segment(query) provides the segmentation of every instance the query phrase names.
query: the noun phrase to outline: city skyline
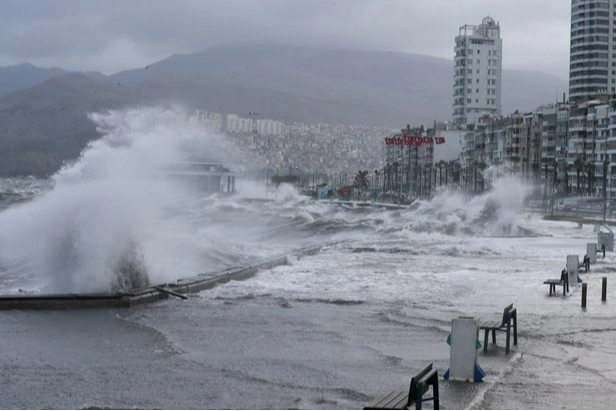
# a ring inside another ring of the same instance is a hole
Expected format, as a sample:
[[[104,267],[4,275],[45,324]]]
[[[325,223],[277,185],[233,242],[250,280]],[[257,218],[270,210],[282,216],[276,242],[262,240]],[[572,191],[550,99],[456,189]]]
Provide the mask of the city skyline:
[[[568,76],[570,17],[570,2],[559,0],[500,2],[485,0],[452,1],[448,0],[381,1],[373,0],[298,0],[290,2],[277,0],[180,0],[176,2],[161,0],[108,1],[101,3],[66,0],[51,1],[43,0],[29,2],[3,0],[0,20],[0,67],[28,62],[41,67],[55,66],[70,70],[99,71],[108,74],[144,66],[176,54],[196,53],[212,47],[245,44],[285,43],[290,45],[392,51],[429,55],[453,60],[454,54],[451,39],[462,24],[479,21],[488,14],[504,28],[501,35],[508,51],[503,57],[503,68],[546,72],[566,80]]]

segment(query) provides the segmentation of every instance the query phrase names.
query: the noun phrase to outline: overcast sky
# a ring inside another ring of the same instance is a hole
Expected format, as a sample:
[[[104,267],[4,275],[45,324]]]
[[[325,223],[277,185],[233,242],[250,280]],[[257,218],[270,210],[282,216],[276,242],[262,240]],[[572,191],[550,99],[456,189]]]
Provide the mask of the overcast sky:
[[[503,67],[507,69],[538,70],[556,75],[566,80],[568,76],[570,0],[263,0],[0,0],[0,67],[26,62],[42,67],[54,66],[70,70],[98,71],[110,74],[126,69],[141,67],[177,53],[193,53],[218,45],[238,44],[275,43],[408,52],[453,59],[454,38],[463,24],[479,24],[487,14],[500,23],[503,42]]]

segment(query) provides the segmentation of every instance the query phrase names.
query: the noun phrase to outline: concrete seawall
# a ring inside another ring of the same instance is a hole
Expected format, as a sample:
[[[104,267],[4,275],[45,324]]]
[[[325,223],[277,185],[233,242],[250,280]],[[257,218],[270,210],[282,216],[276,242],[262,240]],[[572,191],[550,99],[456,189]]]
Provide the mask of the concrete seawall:
[[[202,291],[233,280],[244,280],[254,275],[261,270],[266,270],[288,263],[288,256],[300,257],[317,254],[325,245],[308,247],[290,252],[283,256],[252,266],[240,268],[234,268],[215,273],[203,274],[178,280],[174,283],[168,283],[136,290],[131,290],[125,293],[94,293],[72,294],[58,294],[0,295],[0,310],[18,309],[37,310],[65,309],[100,308],[128,308],[139,305],[158,301],[169,298],[174,293],[183,295]]]

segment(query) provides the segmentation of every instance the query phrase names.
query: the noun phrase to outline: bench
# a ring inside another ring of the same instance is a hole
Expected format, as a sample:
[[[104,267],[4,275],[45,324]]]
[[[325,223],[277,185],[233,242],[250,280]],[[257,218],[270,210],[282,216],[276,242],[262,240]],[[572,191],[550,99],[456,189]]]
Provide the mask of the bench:
[[[601,247],[600,251],[601,250],[603,258],[605,258],[605,255],[606,247],[604,243],[602,243]],[[597,250],[597,255],[599,252],[599,250]]]
[[[554,291],[555,294],[556,286],[563,286],[563,296],[566,296],[566,292],[569,292],[569,283],[568,274],[566,270],[562,270],[560,279],[548,279],[543,282],[543,284],[550,284],[550,289],[549,294],[551,297]]]
[[[432,363],[425,368],[411,379],[409,391],[393,391],[386,395],[375,400],[363,408],[365,410],[385,410],[408,409],[414,404],[416,410],[421,410],[424,401],[433,400],[434,410],[439,410],[438,374]],[[428,391],[430,386],[432,386],[432,398],[422,398]]]
[[[584,268],[585,272],[589,272],[590,270],[590,259],[587,254],[586,256],[585,254],[583,261],[579,263],[578,264],[578,270],[582,268]]]
[[[492,334],[492,343],[496,345],[496,331],[502,331],[506,332],[506,353],[509,353],[510,349],[510,342],[511,330],[513,327],[513,342],[517,347],[517,309],[513,307],[513,303],[504,308],[502,320],[501,321],[485,322],[481,324],[479,328],[484,330],[484,352],[487,352],[488,342],[488,338],[490,331]]]

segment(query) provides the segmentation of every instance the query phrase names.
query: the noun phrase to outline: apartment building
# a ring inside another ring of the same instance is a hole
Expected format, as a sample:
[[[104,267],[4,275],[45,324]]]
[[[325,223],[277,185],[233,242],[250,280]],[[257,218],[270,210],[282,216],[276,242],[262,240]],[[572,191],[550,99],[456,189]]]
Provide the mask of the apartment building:
[[[612,0],[571,0],[571,7],[569,94],[569,101],[574,102],[582,102],[594,99],[597,94],[616,94],[616,14],[616,6]]]
[[[490,17],[485,17],[480,25],[464,25],[459,28],[459,34],[455,38],[454,59],[453,96],[453,123],[459,126],[477,123],[480,118],[486,114],[501,115],[501,104],[502,40],[500,36],[500,25]]]

